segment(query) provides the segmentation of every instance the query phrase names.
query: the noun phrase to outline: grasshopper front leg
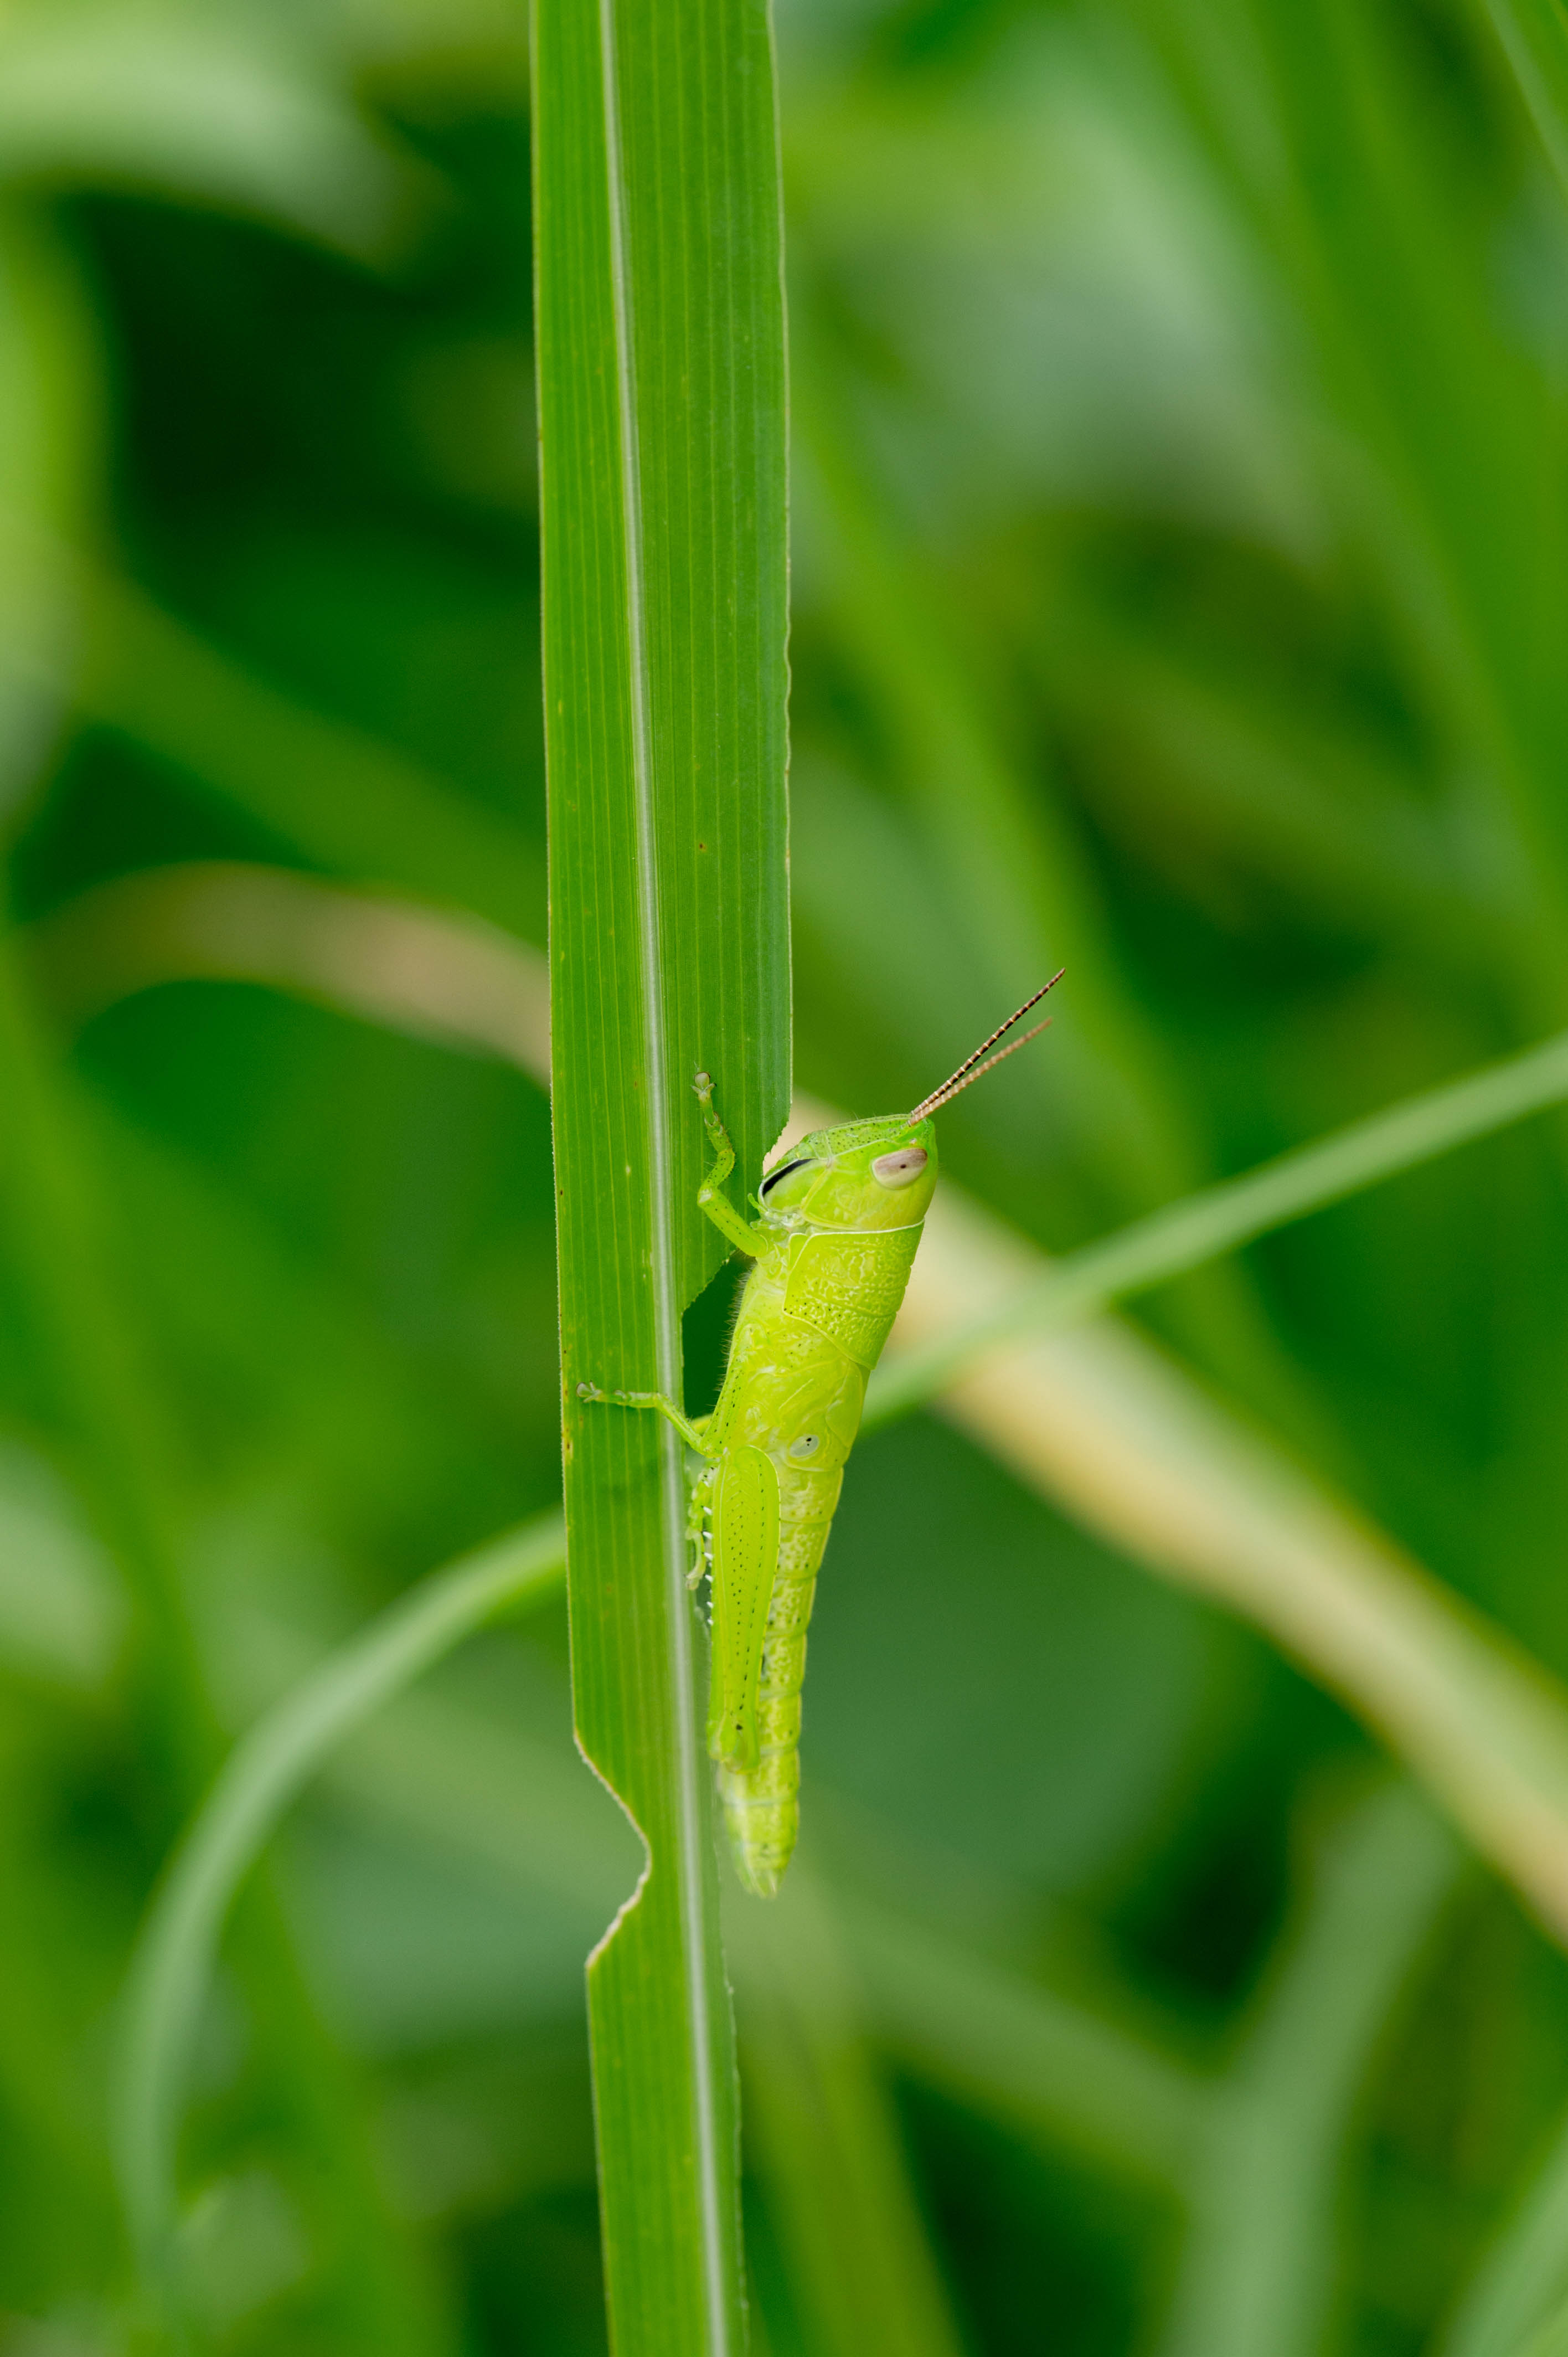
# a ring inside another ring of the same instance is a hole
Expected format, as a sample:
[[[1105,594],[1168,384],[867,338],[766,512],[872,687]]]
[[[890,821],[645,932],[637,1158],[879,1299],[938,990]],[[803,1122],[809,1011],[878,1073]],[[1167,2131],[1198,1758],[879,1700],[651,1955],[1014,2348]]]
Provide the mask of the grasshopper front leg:
[[[702,1071],[694,1076],[693,1086],[703,1110],[704,1124],[714,1149],[714,1160],[698,1189],[698,1207],[731,1243],[755,1258],[767,1249],[768,1240],[736,1212],[722,1190],[735,1166],[734,1146],[713,1105],[711,1077]],[[608,1391],[584,1381],[577,1385],[577,1396],[584,1401],[651,1411],[662,1415],[709,1464],[716,1462],[716,1455],[702,1435],[707,1417],[694,1424],[670,1398],[652,1392]]]
[[[758,1257],[768,1249],[769,1239],[737,1212],[722,1190],[734,1168],[736,1157],[732,1142],[713,1104],[713,1082],[705,1071],[698,1071],[693,1084],[703,1111],[704,1125],[714,1150],[714,1160],[698,1189],[698,1206],[731,1243],[751,1257]]]
[[[698,1207],[730,1242],[749,1255],[757,1258],[768,1249],[768,1237],[742,1218],[722,1191],[735,1164],[735,1151],[727,1133],[713,1107],[711,1077],[700,1071],[693,1081],[716,1157],[698,1189]],[[698,1428],[668,1397],[653,1393],[607,1390],[585,1381],[576,1387],[581,1400],[651,1411],[662,1415],[695,1451],[711,1462],[717,1461]]]

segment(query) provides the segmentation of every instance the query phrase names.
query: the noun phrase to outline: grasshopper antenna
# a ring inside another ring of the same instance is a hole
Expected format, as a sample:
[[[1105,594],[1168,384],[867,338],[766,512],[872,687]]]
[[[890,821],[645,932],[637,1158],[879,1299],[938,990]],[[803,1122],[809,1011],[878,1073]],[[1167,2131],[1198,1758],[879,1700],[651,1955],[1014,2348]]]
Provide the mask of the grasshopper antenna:
[[[1048,1027],[1049,1017],[993,1054],[987,1052],[1061,980],[1066,969],[1059,970],[976,1048],[950,1076],[915,1108],[908,1118],[913,1121],[935,1113]]]

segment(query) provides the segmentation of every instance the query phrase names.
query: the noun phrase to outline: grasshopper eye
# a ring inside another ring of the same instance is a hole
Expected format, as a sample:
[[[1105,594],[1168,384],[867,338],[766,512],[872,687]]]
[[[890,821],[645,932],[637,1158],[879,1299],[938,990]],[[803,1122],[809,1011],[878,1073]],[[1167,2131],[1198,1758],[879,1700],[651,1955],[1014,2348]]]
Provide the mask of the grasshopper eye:
[[[789,1445],[789,1453],[792,1458],[805,1458],[813,1456],[821,1446],[820,1436],[812,1434],[798,1436]]]
[[[876,1157],[871,1164],[872,1174],[883,1188],[896,1190],[908,1186],[918,1178],[927,1165],[928,1155],[925,1149],[916,1146],[895,1151]]]

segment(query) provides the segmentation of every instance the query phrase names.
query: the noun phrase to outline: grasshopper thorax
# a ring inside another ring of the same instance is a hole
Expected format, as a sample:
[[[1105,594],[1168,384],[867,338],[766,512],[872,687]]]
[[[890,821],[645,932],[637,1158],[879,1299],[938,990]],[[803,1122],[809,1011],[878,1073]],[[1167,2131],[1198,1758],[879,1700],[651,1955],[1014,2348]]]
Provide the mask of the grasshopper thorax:
[[[764,1220],[783,1228],[803,1227],[866,1232],[917,1226],[923,1219],[936,1183],[938,1161],[933,1124],[929,1119],[900,1114],[851,1123],[811,1134],[800,1140],[762,1181],[758,1200]]]

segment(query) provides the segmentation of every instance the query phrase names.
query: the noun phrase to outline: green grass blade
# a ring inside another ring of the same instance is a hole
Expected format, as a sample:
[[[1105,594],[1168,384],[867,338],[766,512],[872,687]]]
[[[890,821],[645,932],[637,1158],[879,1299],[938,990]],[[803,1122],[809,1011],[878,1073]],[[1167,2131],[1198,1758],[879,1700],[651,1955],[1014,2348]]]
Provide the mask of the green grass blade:
[[[1563,2123],[1511,2220],[1485,2255],[1441,2344],[1442,2357],[1519,2357],[1522,2346],[1535,2352],[1529,2336],[1568,2296],[1568,2123]]]
[[[1568,20],[1560,0],[1487,0],[1487,11],[1553,168],[1564,190],[1568,192]]]
[[[120,2050],[114,2157],[122,2198],[146,2280],[170,2290],[171,2242],[177,2217],[174,2159],[183,2083],[225,1919],[239,1888],[287,1807],[331,1749],[373,1712],[476,1629],[554,1587],[564,1563],[564,1532],[552,1515],[424,1582],[286,1695],[234,1748],[175,1856],[145,1921],[133,1961]]]
[[[373,263],[402,253],[439,187],[413,162],[373,135],[347,99],[338,77],[281,27],[236,16],[160,22],[113,7],[5,17],[0,76],[0,147],[7,178],[57,185],[143,188],[248,215]]]
[[[75,1470],[97,1527],[121,1571],[136,1610],[133,1681],[145,1736],[165,1784],[183,1802],[209,1770],[220,1739],[217,1724],[180,1588],[177,1514],[167,1476],[168,1448],[147,1375],[134,1345],[119,1297],[113,1246],[69,1076],[56,1066],[27,986],[14,935],[0,906],[0,1096],[6,1109],[0,1151],[0,1248],[14,1264],[49,1408],[75,1459]]]
[[[1510,2352],[1510,2357],[1568,2357],[1568,2308],[1562,2308],[1534,2335],[1515,2352]]]
[[[1312,2357],[1323,2347],[1337,2280],[1337,2210],[1348,2137],[1372,2055],[1456,1875],[1460,1854],[1450,1832],[1409,1788],[1396,1785],[1366,1801],[1337,1831],[1304,1921],[1226,2083],[1217,2093],[1206,2158],[1197,2171],[1193,2222],[1164,2357]]]
[[[100,426],[97,394],[103,369],[89,310],[71,263],[31,206],[18,206],[8,192],[0,202],[0,819],[9,832],[15,809],[37,783],[40,755],[56,726],[74,623],[72,589],[54,554],[60,534],[80,531],[95,490],[94,451]]]
[[[86,649],[74,688],[81,709],[228,802],[295,850],[329,869],[414,890],[428,899],[448,899],[528,938],[542,938],[545,891],[542,860],[524,834],[393,748],[339,722],[325,717],[263,682],[123,579],[83,574]]]
[[[549,1085],[548,973],[543,952],[467,915],[250,862],[191,861],[111,878],[82,892],[27,929],[32,969],[55,1021],[72,1031],[125,997],[172,980],[199,978],[256,983],[469,1052],[496,1053]]]
[[[1182,1188],[1203,1175],[1200,1158],[1158,1074],[1144,1024],[1120,983],[1080,847],[1014,757],[964,662],[961,646],[923,554],[875,492],[874,462],[850,434],[854,388],[831,364],[822,336],[810,332],[810,305],[793,302],[794,401],[803,520],[816,520],[816,565],[843,656],[889,740],[897,793],[917,833],[939,860],[955,931],[964,942],[1000,1016],[1063,964],[1073,975],[1075,1024],[1056,1041],[1052,1115],[1079,1135],[1079,1147],[1126,1209]]]
[[[555,1134],[567,1514],[576,1717],[582,1747],[644,1835],[649,1870],[588,1970],[611,2337],[620,2356],[737,2351],[742,2341],[733,2041],[718,1943],[707,1768],[697,1725],[701,1650],[687,1587],[681,1455],[671,1432],[643,1417],[579,1403],[579,1382],[681,1394],[681,1314],[725,1254],[695,1208],[704,1145],[691,1076],[709,1070],[748,1186],[788,1111],[789,984],[785,866],[785,404],[779,180],[769,20],[761,0],[679,0],[653,14],[545,0],[535,13],[534,118]]]
[[[1240,1613],[1349,1707],[1426,1784],[1477,1847],[1514,1886],[1556,1940],[1568,1940],[1568,1717],[1560,1685],[1512,1641],[1282,1448],[1217,1401],[1134,1329],[1101,1317],[1068,1333],[1031,1339],[983,1359],[942,1399],[940,1411],[1027,1486],[1154,1570]],[[1037,1288],[1045,1264],[1037,1251],[947,1189],[933,1204],[904,1311],[912,1331],[939,1340],[974,1304],[1006,1301]]]
[[[964,1325],[928,1347],[907,1353],[873,1379],[865,1416],[867,1426],[884,1423],[943,1390],[979,1357],[1001,1343],[1069,1325],[1374,1184],[1568,1099],[1568,1035],[1561,1035],[1446,1086],[1419,1095],[1240,1177],[1196,1194],[1060,1261],[1031,1288],[999,1310]]]
[[[166,1805],[182,1810],[192,1802],[219,1755],[220,1725],[183,1595],[178,1491],[157,1397],[121,1295],[109,1216],[69,1075],[56,1069],[28,997],[12,939],[0,920],[0,1091],[8,1113],[0,1154],[0,1237],[25,1285],[25,1303],[54,1415],[98,1526],[126,1580],[135,1609],[133,1694]],[[263,2066],[275,2074],[293,2133],[323,2166],[341,2240],[336,2287],[346,2346],[424,2357],[446,2342],[387,2213],[352,2075],[311,2005],[276,1897],[263,1889],[246,1917],[241,1975],[257,2023]]]
[[[911,833],[943,880],[940,941],[909,932],[903,952],[920,967],[983,977],[990,1002],[984,1028],[1061,966],[1071,975],[1071,1005],[1037,1084],[1051,1133],[1112,1205],[1128,1213],[1201,1183],[1214,1168],[1165,1065],[1156,1034],[1129,987],[1083,844],[1054,780],[1035,780],[991,694],[975,633],[954,623],[963,602],[875,482],[875,455],[852,432],[856,387],[809,301],[796,298],[792,318],[793,413],[802,511],[814,519],[813,565],[843,655],[887,743],[895,794]],[[797,901],[868,1004],[887,988],[887,944],[865,925],[881,895],[865,893],[860,846],[844,840],[844,797],[822,797],[812,830],[822,846],[798,867]],[[1216,1268],[1170,1305],[1191,1340],[1239,1382],[1299,1415],[1298,1383],[1262,1321],[1244,1270]]]
[[[890,2095],[863,2041],[860,1994],[831,1897],[798,1862],[776,1904],[739,1899],[727,1924],[737,1967],[748,2148],[785,2254],[793,2303],[820,2357],[961,2357],[961,2340],[929,2241]]]
[[[1195,2150],[1208,2127],[1211,2090],[1186,2060],[1162,2050],[1142,2031],[1104,2019],[1078,2002],[969,1949],[958,1939],[848,1894],[840,1909],[857,1981],[883,2044],[909,2073],[1051,2152],[1067,2152],[1089,2168],[1166,2190],[1187,2188]]]
[[[1555,400],[1507,318],[1478,216],[1461,203],[1444,117],[1400,12],[1342,6],[1294,8],[1250,0],[1222,13],[1182,0],[1150,0],[1139,9],[1175,63],[1176,75],[1310,341],[1313,370],[1337,430],[1355,439],[1379,488],[1346,524],[1364,540],[1435,716],[1475,770],[1464,799],[1508,840],[1521,908],[1504,946],[1518,1018],[1530,1029],[1562,1020],[1567,998],[1562,951],[1568,886],[1556,798],[1558,707],[1554,677],[1537,653],[1559,636],[1568,592],[1561,540],[1538,496],[1556,443]],[[1518,16],[1534,70],[1541,73],[1552,0]],[[1241,128],[1263,118],[1272,125],[1268,147]]]

